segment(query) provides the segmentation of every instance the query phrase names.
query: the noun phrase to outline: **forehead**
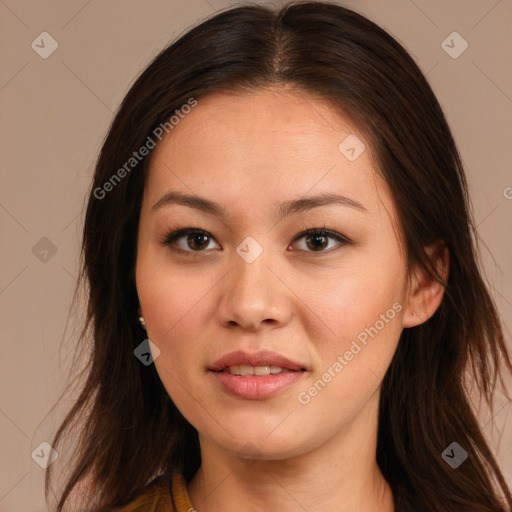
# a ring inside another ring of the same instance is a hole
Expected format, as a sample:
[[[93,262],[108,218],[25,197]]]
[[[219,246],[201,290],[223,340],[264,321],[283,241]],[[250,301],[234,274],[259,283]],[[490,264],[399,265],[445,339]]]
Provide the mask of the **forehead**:
[[[295,147],[314,142],[315,149],[332,150],[332,139],[358,131],[349,120],[336,113],[331,103],[321,97],[302,91],[273,87],[245,92],[226,92],[214,93],[198,100],[197,106],[184,116],[157,148],[156,153],[161,153],[167,146],[170,151],[178,146],[197,147],[209,147],[213,149],[229,149],[234,152],[238,147],[243,148],[249,144],[255,147],[281,148],[284,152],[287,148],[281,145],[285,141],[291,143]]]
[[[176,124],[157,146],[152,155],[146,191],[153,203],[169,189],[197,192],[224,203],[236,202],[238,206],[256,207],[315,193],[337,192],[357,199],[370,210],[379,208],[378,202],[383,199],[388,201],[387,209],[393,209],[387,187],[377,172],[368,143],[355,125],[338,111],[325,99],[301,91],[273,88],[240,93],[228,92],[212,94],[198,100],[197,105]],[[349,159],[344,151],[347,139],[360,155],[355,159]]]

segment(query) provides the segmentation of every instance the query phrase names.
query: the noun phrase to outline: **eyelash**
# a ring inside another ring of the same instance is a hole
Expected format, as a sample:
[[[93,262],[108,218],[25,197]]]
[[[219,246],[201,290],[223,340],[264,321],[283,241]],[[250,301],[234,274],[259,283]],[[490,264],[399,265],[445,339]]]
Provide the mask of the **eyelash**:
[[[197,251],[180,249],[172,246],[173,242],[186,235],[195,234],[202,234],[214,240],[214,237],[208,232],[199,228],[187,227],[189,228],[182,228],[179,226],[174,226],[159,240],[162,245],[167,246],[174,252],[183,253],[187,253],[195,255],[208,251],[202,250]],[[293,239],[292,243],[309,235],[320,235],[334,239],[344,246],[352,243],[349,239],[334,231],[326,229],[324,224],[324,228],[305,228]],[[322,250],[318,251],[303,251],[310,253],[314,256],[320,256],[331,253],[334,249],[331,248],[327,251]]]

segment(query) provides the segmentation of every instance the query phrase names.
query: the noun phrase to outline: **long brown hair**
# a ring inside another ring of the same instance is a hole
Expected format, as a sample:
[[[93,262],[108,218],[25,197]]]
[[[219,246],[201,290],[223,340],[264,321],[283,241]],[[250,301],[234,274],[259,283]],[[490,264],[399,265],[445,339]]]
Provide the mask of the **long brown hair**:
[[[189,481],[201,465],[197,432],[177,410],[161,382],[154,366],[143,366],[133,353],[146,335],[137,322],[138,300],[135,283],[136,243],[141,201],[150,158],[141,159],[128,169],[125,164],[159,127],[192,98],[199,102],[211,92],[249,90],[281,83],[324,98],[350,118],[366,137],[381,174],[390,187],[398,213],[410,270],[420,266],[445,287],[445,297],[433,317],[420,326],[403,330],[392,362],[382,382],[378,432],[377,461],[394,494],[397,511],[512,511],[512,497],[471,406],[466,379],[469,374],[481,396],[491,407],[498,376],[503,386],[503,369],[512,372],[512,367],[497,310],[484,281],[477,257],[478,241],[461,160],[440,105],[418,66],[394,38],[363,16],[333,3],[293,2],[277,11],[254,4],[222,11],[189,31],[157,56],[131,87],[115,116],[99,156],[87,205],[81,254],[82,268],[77,286],[88,291],[87,317],[77,345],[92,341],[85,382],[80,395],[59,428],[52,443],[55,448],[81,417],[83,421],[71,468],[56,508],[60,512],[76,487],[88,480],[88,511],[99,512],[127,503],[156,476],[180,471]],[[437,275],[424,251],[424,246],[443,239],[450,251],[450,270],[447,284]],[[441,453],[454,441],[468,453],[468,457],[456,470],[446,463]],[[48,500],[52,467],[46,473],[45,489]],[[125,172],[111,178],[125,165]]]

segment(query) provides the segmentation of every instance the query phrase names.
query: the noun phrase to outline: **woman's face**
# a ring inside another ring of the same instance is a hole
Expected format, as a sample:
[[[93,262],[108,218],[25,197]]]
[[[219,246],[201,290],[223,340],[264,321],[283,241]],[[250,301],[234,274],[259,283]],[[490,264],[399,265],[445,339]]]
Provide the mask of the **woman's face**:
[[[281,89],[269,89],[243,94],[215,94],[199,100],[197,106],[177,124],[154,150],[141,210],[136,269],[137,291],[149,338],[161,351],[154,364],[170,397],[206,443],[231,453],[278,460],[307,452],[352,431],[362,435],[375,426],[380,384],[390,363],[401,332],[410,314],[407,308],[406,263],[397,239],[395,210],[387,185],[377,174],[361,132],[322,100]],[[187,228],[197,231],[172,237],[171,232]]]

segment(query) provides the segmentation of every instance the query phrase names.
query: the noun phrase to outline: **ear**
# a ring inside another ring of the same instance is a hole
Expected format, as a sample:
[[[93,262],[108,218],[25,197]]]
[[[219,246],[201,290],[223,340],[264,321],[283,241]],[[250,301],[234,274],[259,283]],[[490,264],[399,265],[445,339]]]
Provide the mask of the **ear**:
[[[441,303],[444,295],[444,287],[433,278],[429,276],[425,270],[418,268],[414,273],[409,291],[406,310],[403,317],[403,327],[405,328],[417,326],[427,321],[435,312]],[[447,282],[449,273],[449,251],[446,245],[443,241],[439,241],[431,245],[424,247],[425,252],[444,282]]]
[[[144,316],[142,314],[142,311],[140,306],[139,304],[137,311],[138,311],[138,315],[140,316]]]

